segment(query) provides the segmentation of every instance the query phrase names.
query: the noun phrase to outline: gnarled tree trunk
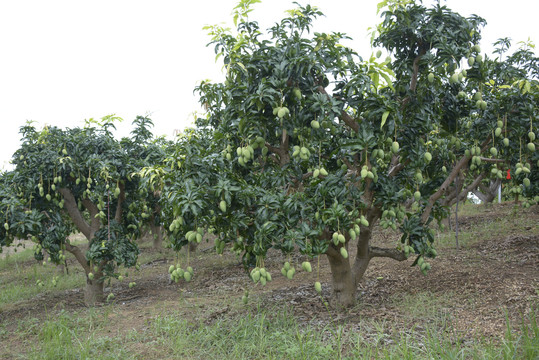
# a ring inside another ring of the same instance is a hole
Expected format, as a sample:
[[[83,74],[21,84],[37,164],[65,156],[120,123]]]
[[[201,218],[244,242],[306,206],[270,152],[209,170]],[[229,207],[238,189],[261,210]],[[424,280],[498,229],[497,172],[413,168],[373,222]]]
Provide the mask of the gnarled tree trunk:
[[[379,210],[375,209],[366,215],[369,222],[369,226],[360,226],[360,232],[357,245],[357,252],[353,264],[350,257],[345,258],[341,255],[340,250],[341,245],[336,246],[331,244],[326,253],[329,261],[332,277],[333,292],[331,300],[332,306],[338,308],[342,307],[347,308],[355,305],[357,301],[357,286],[367,270],[370,260],[374,257],[388,257],[400,261],[406,260],[404,253],[395,249],[387,249],[371,247],[370,242],[372,235],[372,229],[380,215]],[[346,240],[346,244],[349,244],[349,235],[345,234]]]
[[[89,214],[89,222],[86,219],[78,208],[76,200],[71,190],[67,188],[60,188],[59,191],[65,201],[65,207],[64,209],[75,225],[79,230],[87,239],[89,244],[91,245],[95,233],[99,230],[102,225],[100,220],[96,216],[99,212],[98,206],[87,198],[81,200],[83,205],[87,210]],[[88,306],[92,306],[103,301],[103,293],[104,287],[103,276],[103,272],[106,262],[99,264],[96,271],[93,274],[93,280],[87,276],[94,271],[84,253],[78,247],[65,242],[66,250],[74,255],[77,261],[83,268],[87,277],[87,281],[84,293],[85,302]],[[125,190],[124,185],[120,183],[120,194],[118,198],[116,211],[114,215],[116,222],[121,223],[122,213],[122,204],[125,199]]]
[[[102,278],[102,274],[94,274],[94,279],[90,280],[87,276],[87,281],[86,286],[84,290],[84,296],[85,304],[89,306],[93,306],[96,304],[103,302],[104,298],[104,281],[100,278]]]
[[[473,194],[479,198],[483,203],[484,205],[488,205],[489,204],[496,198],[496,193],[497,195],[498,188],[501,184],[501,180],[499,179],[494,180],[496,181],[491,181],[489,186],[488,187],[482,184],[479,184],[479,188],[477,188],[473,190]]]
[[[332,276],[333,292],[331,300],[332,306],[337,307],[350,307],[356,304],[357,283],[359,279],[354,275],[350,263],[349,258],[344,259],[337,250],[327,252],[327,256],[329,261]]]

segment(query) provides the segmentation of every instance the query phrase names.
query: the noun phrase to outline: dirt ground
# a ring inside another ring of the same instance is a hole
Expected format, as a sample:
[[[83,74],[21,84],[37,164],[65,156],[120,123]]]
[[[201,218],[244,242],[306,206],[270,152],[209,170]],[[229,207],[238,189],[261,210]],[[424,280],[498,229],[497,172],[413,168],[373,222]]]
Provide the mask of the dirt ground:
[[[157,315],[166,313],[167,309],[179,310],[185,316],[202,316],[207,324],[221,317],[237,315],[244,311],[242,305],[230,306],[235,300],[238,305],[245,289],[249,290],[250,306],[275,307],[289,306],[299,321],[324,324],[334,321],[345,322],[350,330],[360,330],[366,319],[387,322],[395,328],[421,330],[427,322],[442,318],[449,322],[460,341],[466,342],[478,337],[502,338],[506,324],[506,315],[515,325],[533,308],[537,309],[539,294],[539,208],[535,206],[521,211],[518,216],[526,220],[524,226],[516,219],[512,226],[487,236],[477,229],[511,215],[512,204],[502,204],[483,209],[471,216],[461,216],[459,224],[462,233],[471,233],[469,243],[457,251],[453,246],[438,247],[439,257],[430,261],[433,269],[424,277],[416,267],[411,267],[413,259],[400,263],[390,259],[374,259],[360,284],[358,306],[344,311],[329,311],[314,290],[315,274],[299,271],[293,280],[288,280],[279,273],[286,258],[274,251],[266,261],[266,268],[271,270],[273,281],[264,286],[254,285],[248,278],[238,260],[233,256],[218,256],[211,249],[213,244],[203,242],[191,260],[195,275],[191,282],[170,283],[167,269],[174,261],[174,254],[169,250],[156,251],[145,247],[156,259],[142,264],[141,271],[130,276],[128,281],[136,281],[137,286],[130,289],[125,281],[121,283],[115,281],[105,291],[115,293],[115,311],[110,313],[110,329],[144,329]],[[44,308],[74,311],[84,308],[82,288],[59,293],[45,292],[35,298],[17,303],[0,314],[0,322],[15,324],[15,318],[41,317]],[[325,258],[320,257],[320,277],[323,288],[323,298],[329,298],[331,291],[329,266]],[[397,235],[380,231],[375,240],[376,245],[394,246]],[[304,257],[298,256],[292,259],[299,270]]]

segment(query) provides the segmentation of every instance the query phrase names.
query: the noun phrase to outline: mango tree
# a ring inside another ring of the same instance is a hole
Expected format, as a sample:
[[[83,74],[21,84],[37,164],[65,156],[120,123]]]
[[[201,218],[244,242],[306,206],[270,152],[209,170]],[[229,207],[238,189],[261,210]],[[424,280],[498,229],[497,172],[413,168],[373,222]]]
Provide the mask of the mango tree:
[[[488,146],[481,149],[477,146],[478,140],[467,144],[465,154],[473,156],[470,163],[462,169],[459,184],[461,189],[460,198],[464,199],[471,190],[483,201],[490,202],[496,197],[499,186],[503,183],[505,189],[504,196],[525,198],[524,205],[528,207],[539,200],[537,183],[539,174],[536,170],[539,165],[539,153],[535,151],[535,141],[538,135],[534,121],[537,116],[537,105],[539,101],[539,89],[538,85],[539,63],[529,44],[523,44],[517,51],[510,55],[505,55],[510,47],[510,39],[499,39],[496,43],[495,53],[497,57],[493,58],[477,53],[477,56],[468,55],[468,69],[461,72],[467,75],[466,79],[454,81],[453,86],[453,100],[461,108],[468,107],[471,115],[462,121],[455,133],[470,132],[473,138],[480,139],[490,136],[491,141]],[[445,199],[451,203],[455,203],[456,195]],[[475,113],[470,110],[475,107],[479,110]]]
[[[43,251],[47,251],[54,263],[65,263],[65,251],[71,253],[86,273],[85,302],[90,305],[103,300],[104,281],[110,277],[123,277],[119,272],[119,266],[135,266],[139,251],[135,241],[141,234],[141,229],[147,216],[143,216],[146,199],[139,194],[139,181],[130,176],[140,170],[132,141],[115,139],[111,131],[117,118],[110,116],[98,121],[88,121],[83,128],[62,129],[51,126],[39,131],[29,123],[21,128],[22,144],[13,157],[14,171],[10,178],[11,186],[23,205],[24,214],[38,216],[40,227],[18,232],[31,235],[36,244],[36,259],[43,259]],[[88,246],[71,243],[68,236],[75,231],[82,233],[88,241]],[[139,129],[145,124],[137,124]]]
[[[162,212],[160,202],[161,190],[159,165],[164,163],[166,157],[170,147],[170,142],[163,137],[155,138],[150,129],[153,125],[153,121],[148,117],[137,116],[133,123],[135,127],[131,134],[132,138],[123,138],[121,144],[127,153],[132,160],[134,168],[139,169],[139,172],[132,174],[132,180],[137,182],[139,207],[136,203],[130,204],[131,209],[141,208],[143,212],[132,212],[130,216],[132,220],[142,224],[146,224],[152,235],[154,249],[161,249],[163,240],[163,227]]]
[[[5,248],[12,246],[15,239],[25,239],[29,234],[38,233],[41,228],[41,223],[42,219],[41,214],[35,211],[28,210],[19,195],[16,184],[13,182],[14,176],[14,172],[3,172],[0,176],[0,214],[3,224],[0,230],[0,253]]]
[[[178,182],[166,192],[177,199],[171,214],[169,225],[175,250],[200,238],[202,229],[211,228],[217,236],[215,247],[221,254],[227,245],[240,254],[254,281],[264,284],[273,278],[263,262],[270,247],[289,255],[297,251],[311,258],[327,255],[332,275],[332,303],[339,306],[350,306],[356,303],[357,285],[373,258],[384,257],[402,261],[414,255],[414,264],[425,274],[430,268],[428,259],[436,256],[432,223],[446,217],[448,210],[445,199],[455,188],[450,186],[462,170],[468,167],[473,157],[493,147],[494,135],[490,130],[496,124],[486,99],[478,44],[484,20],[476,16],[465,18],[440,5],[429,9],[417,4],[400,5],[390,4],[385,10],[374,43],[390,52],[390,57],[380,60],[379,53],[366,59],[342,44],[345,34],[311,32],[312,21],[323,13],[311,6],[299,7],[264,34],[247,16],[254,1],[244,0],[236,8],[237,35],[233,35],[219,26],[209,27],[217,55],[223,59],[227,78],[223,83],[204,82],[197,88],[208,115],[198,120],[194,135],[182,144],[185,154],[175,159],[181,166],[170,169],[167,176]],[[381,248],[371,242],[378,225],[394,230],[399,239],[393,247]],[[283,275],[291,279],[299,265],[288,260],[281,269]],[[515,137],[522,137],[525,120],[512,122]],[[186,270],[171,267],[172,278],[180,279]],[[526,128],[530,128],[529,117],[537,107],[528,107],[525,112]],[[304,271],[311,272],[314,268],[309,260],[300,265]],[[317,274],[314,289],[321,293],[322,287]],[[464,65],[470,57],[475,57],[475,66]],[[490,150],[493,157],[506,154]]]

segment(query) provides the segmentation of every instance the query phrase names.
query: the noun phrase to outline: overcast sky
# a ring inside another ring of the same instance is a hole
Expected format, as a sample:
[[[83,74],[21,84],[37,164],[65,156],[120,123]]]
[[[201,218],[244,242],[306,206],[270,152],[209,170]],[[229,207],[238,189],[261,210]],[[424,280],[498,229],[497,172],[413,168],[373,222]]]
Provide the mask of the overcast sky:
[[[222,80],[221,64],[215,64],[213,48],[204,46],[210,41],[202,26],[227,22],[231,26],[231,12],[237,0],[201,0],[185,2],[178,0],[97,0],[91,1],[69,0],[0,0],[0,124],[0,168],[7,168],[7,163],[19,144],[19,129],[28,120],[34,120],[39,128],[46,124],[64,127],[83,126],[84,119],[101,117],[113,113],[125,119],[118,134],[125,137],[130,130],[130,123],[136,116],[149,114],[155,123],[154,134],[169,136],[191,124],[198,105],[192,89],[203,79]],[[538,0],[450,0],[441,2],[463,15],[478,14],[489,22],[483,32],[483,50],[488,52],[490,44],[500,37],[511,37],[514,44],[529,39],[539,43],[539,27],[536,20],[539,7]],[[315,23],[315,31],[336,31],[348,33],[355,40],[350,45],[364,57],[370,56],[367,28],[379,22],[376,12],[377,0],[312,0],[311,4],[319,7],[327,15]],[[250,18],[257,21],[264,30],[283,17],[284,11],[296,7],[290,0],[265,0],[255,6]]]

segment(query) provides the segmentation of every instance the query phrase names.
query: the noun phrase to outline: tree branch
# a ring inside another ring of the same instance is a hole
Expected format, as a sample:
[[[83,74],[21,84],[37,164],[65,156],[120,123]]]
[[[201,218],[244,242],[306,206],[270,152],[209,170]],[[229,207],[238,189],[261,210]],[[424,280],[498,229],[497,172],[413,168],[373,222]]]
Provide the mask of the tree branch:
[[[99,212],[99,210],[95,204],[90,200],[86,198],[81,201],[84,207],[88,210],[90,218],[90,223],[89,236],[84,235],[87,237],[88,241],[92,240],[96,231],[99,230],[101,224],[100,219],[96,218],[96,216]]]
[[[65,209],[67,213],[79,231],[89,240],[91,235],[91,229],[90,225],[86,222],[78,208],[77,203],[73,194],[69,189],[65,188],[61,188],[57,190],[62,196],[65,202]]]
[[[496,159],[490,158],[480,157],[481,161],[489,163],[505,163],[506,161],[507,160],[501,159]]]
[[[270,144],[271,143],[266,142],[265,145],[271,152],[278,155],[279,156],[279,160],[278,165],[283,166],[290,162],[289,147],[289,137],[285,128],[283,130],[280,147],[275,147]]]
[[[67,251],[74,255],[74,256],[79,263],[83,268],[87,274],[91,271],[86,258],[81,249],[76,246],[72,245],[68,242],[66,240],[65,245],[65,247]]]
[[[426,53],[427,48],[426,48],[420,44],[419,45],[419,52],[415,59],[414,59],[412,67],[412,71],[413,71],[410,83],[410,92],[415,93],[417,87],[419,68],[419,63],[421,59]],[[403,99],[401,107],[402,106],[403,107],[409,102],[411,98],[409,94],[407,97]]]
[[[355,132],[359,132],[359,123],[353,118],[344,110],[342,110],[340,115],[340,119]],[[322,94],[324,94],[330,99],[332,98],[331,97],[322,86],[318,86],[317,90]]]
[[[463,191],[459,191],[458,197],[460,201],[461,200],[465,199],[468,193],[473,191],[473,190],[477,188],[480,183],[484,178],[486,176],[485,173],[481,173],[478,177],[476,177],[472,183],[466,187]],[[445,202],[446,205],[453,205],[456,201],[457,196],[456,191],[455,191],[450,198],[448,198]]]
[[[117,223],[121,223],[122,217],[122,206],[123,202],[125,199],[125,186],[124,184],[120,182],[119,185],[120,190],[120,194],[118,197],[116,212],[114,218]]]
[[[453,168],[446,179],[435,193],[431,195],[425,208],[421,218],[422,222],[426,223],[430,216],[430,214],[435,203],[435,202],[443,196],[462,168],[467,165],[472,156],[471,154],[467,156],[465,154],[457,163]],[[482,143],[481,148],[486,147],[491,140],[490,136]]]
[[[391,258],[398,261],[403,261],[407,259],[407,258],[403,252],[396,249],[391,249],[375,247],[370,247],[369,250],[369,255],[371,259],[375,257],[382,257]]]
[[[420,50],[418,55],[417,56],[414,60],[413,65],[413,72],[412,77],[410,83],[410,90],[411,92],[415,92],[417,87],[418,76],[419,70],[419,62],[423,56],[424,55],[426,54],[426,48],[422,46],[420,46]]]

